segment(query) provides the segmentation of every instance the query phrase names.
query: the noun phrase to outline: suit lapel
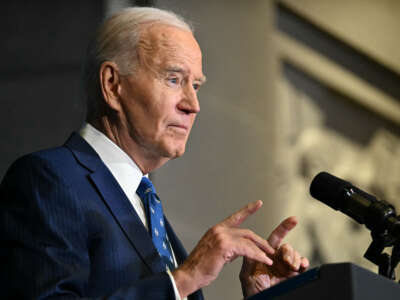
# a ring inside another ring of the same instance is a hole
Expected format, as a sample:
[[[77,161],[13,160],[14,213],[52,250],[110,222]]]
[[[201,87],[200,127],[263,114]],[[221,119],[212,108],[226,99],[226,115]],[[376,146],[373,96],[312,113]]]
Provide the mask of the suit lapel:
[[[142,258],[151,271],[155,273],[165,272],[165,268],[157,251],[153,244],[151,239],[148,233],[136,212],[132,206],[116,180],[97,154],[91,146],[81,137],[78,134],[74,133],[65,144],[73,153],[76,159],[84,166],[91,171],[89,175],[91,181],[95,186],[101,197],[127,238]]]

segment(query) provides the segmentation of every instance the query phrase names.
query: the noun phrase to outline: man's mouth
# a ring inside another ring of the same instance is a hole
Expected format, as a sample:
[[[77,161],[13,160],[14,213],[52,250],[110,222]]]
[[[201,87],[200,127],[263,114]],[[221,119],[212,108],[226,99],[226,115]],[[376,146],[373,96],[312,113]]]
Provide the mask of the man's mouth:
[[[181,124],[171,124],[167,127],[170,127],[174,129],[175,130],[179,131],[184,132],[186,133],[188,130],[188,126]]]

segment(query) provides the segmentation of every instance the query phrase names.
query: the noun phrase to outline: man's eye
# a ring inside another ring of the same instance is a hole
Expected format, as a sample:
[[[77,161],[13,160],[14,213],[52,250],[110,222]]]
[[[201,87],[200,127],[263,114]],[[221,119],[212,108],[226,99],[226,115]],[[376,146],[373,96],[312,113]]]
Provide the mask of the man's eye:
[[[172,77],[174,78],[169,78],[168,81],[173,84],[178,84],[179,83],[179,79],[176,77]]]
[[[198,91],[200,88],[200,84],[193,84],[193,87],[195,91]]]

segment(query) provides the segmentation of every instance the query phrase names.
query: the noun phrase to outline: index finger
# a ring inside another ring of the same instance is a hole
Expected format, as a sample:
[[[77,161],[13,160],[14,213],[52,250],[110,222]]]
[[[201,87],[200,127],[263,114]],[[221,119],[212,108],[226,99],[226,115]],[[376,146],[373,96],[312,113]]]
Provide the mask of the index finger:
[[[238,211],[234,213],[221,222],[220,225],[228,227],[237,227],[241,225],[247,218],[248,217],[256,212],[263,204],[262,200],[257,200],[257,201],[249,203]]]
[[[277,249],[281,244],[286,235],[298,224],[296,217],[292,216],[291,216],[282,221],[277,227],[273,230],[268,239],[269,244],[274,248]]]

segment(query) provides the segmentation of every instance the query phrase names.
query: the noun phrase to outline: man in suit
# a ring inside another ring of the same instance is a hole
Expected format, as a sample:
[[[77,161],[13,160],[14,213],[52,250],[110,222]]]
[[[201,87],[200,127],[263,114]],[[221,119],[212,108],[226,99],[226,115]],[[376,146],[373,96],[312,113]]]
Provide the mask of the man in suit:
[[[0,252],[3,263],[0,273],[3,297],[7,299],[184,299],[203,299],[201,288],[211,283],[218,275],[225,264],[240,256],[245,257],[240,275],[244,296],[249,296],[306,269],[309,262],[288,245],[281,245],[282,239],[297,224],[294,217],[286,219],[265,240],[249,230],[238,228],[242,222],[261,207],[261,201],[253,202],[211,228],[188,256],[167,220],[163,215],[161,202],[146,175],[171,160],[182,155],[196,115],[200,109],[196,93],[206,78],[202,73],[201,52],[189,26],[179,17],[172,13],[152,8],[130,8],[120,12],[105,21],[89,49],[85,71],[88,106],[87,122],[78,133],[74,133],[63,146],[30,154],[19,159],[9,169],[0,187]]]

